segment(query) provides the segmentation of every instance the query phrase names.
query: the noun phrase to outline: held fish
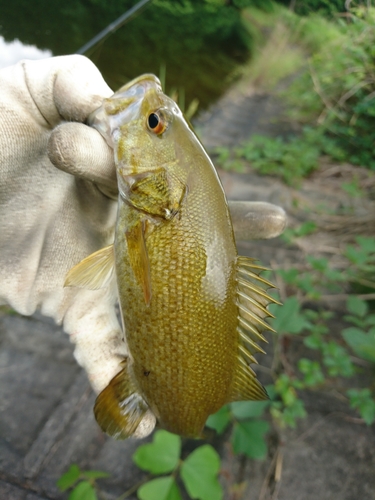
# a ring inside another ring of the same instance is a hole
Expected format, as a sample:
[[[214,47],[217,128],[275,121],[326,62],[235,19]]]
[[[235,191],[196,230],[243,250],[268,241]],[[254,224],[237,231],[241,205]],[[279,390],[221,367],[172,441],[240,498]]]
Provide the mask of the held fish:
[[[200,437],[207,417],[231,401],[267,399],[267,393],[248,364],[257,362],[252,354],[264,351],[257,343],[265,340],[261,331],[270,328],[264,319],[271,315],[266,308],[270,302],[278,303],[266,291],[272,284],[258,275],[263,269],[248,257],[238,257],[228,207],[223,189],[214,167],[198,139],[185,120],[176,103],[164,94],[159,81],[154,75],[146,74],[125,85],[102,105],[91,117],[91,124],[98,129],[114,149],[119,191],[119,201],[114,244],[86,258],[68,273],[66,285],[96,289],[107,285],[114,267],[129,356],[123,363],[123,368],[98,397],[94,409],[96,418],[103,431],[119,439],[145,435],[151,431],[156,419],[160,426],[174,433],[189,437]]]

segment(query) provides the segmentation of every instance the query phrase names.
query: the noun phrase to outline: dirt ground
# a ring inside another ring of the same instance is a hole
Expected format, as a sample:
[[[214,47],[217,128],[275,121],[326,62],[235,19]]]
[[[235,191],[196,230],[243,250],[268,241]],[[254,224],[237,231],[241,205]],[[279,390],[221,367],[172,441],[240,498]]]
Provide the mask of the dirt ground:
[[[94,420],[92,410],[94,397],[85,375],[73,358],[73,348],[63,331],[49,320],[38,315],[28,318],[3,312],[0,320],[0,500],[56,500],[68,497],[57,490],[56,481],[72,462],[81,467],[109,471],[111,478],[100,482],[105,498],[114,499],[135,485],[145,475],[132,463],[131,456],[140,442],[133,440],[117,442],[103,435]],[[222,482],[225,488],[224,500],[375,500],[375,425],[367,427],[339,396],[335,386],[323,390],[304,392],[301,395],[309,415],[294,430],[282,430],[274,427],[269,436],[269,455],[265,461],[255,461],[233,455],[226,438],[213,440],[223,459]],[[320,170],[297,189],[286,187],[277,179],[257,176],[254,172],[241,174],[219,171],[228,199],[266,201],[282,206],[287,211],[290,227],[311,219],[317,223],[320,231],[299,240],[298,245],[288,246],[279,238],[267,241],[239,243],[239,252],[260,258],[262,262],[276,267],[302,262],[305,254],[313,249],[316,254],[328,255],[334,261],[339,258],[338,249],[357,234],[375,234],[375,184],[366,171],[356,170],[359,181],[367,194],[366,199],[352,200],[340,187],[342,182],[353,178],[353,168],[349,165],[331,165],[324,161]],[[234,145],[256,133],[283,134],[287,128],[278,129],[273,120],[280,112],[281,107],[274,98],[242,86],[233,89],[197,122],[204,145],[211,151],[216,145]],[[305,354],[302,342],[291,345],[288,355],[292,364]],[[233,484],[241,485],[242,496],[233,494]],[[258,361],[266,368],[271,358],[269,354]],[[360,376],[365,381],[374,375],[365,370]],[[341,324],[332,324],[332,328],[340,332]],[[194,443],[186,441],[184,447],[189,450]],[[346,205],[351,207],[350,216],[343,209]],[[136,499],[135,492],[126,498]],[[332,307],[341,308],[339,302]]]

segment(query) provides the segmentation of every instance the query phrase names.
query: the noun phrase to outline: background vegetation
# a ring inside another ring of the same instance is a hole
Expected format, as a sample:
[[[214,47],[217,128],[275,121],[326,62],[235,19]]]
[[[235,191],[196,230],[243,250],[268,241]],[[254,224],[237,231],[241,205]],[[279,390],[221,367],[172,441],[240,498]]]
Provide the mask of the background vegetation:
[[[155,0],[142,13],[87,53],[102,72],[106,80],[115,90],[129,80],[145,72],[159,73],[162,68],[166,68],[166,86],[168,93],[176,89],[185,94],[187,102],[197,98],[203,107],[216,99],[235,75],[238,65],[245,62],[249,56],[251,45],[251,37],[242,22],[240,9],[234,3],[217,0]],[[109,3],[104,0],[77,0],[55,1],[39,0],[32,2],[17,0],[11,4],[0,0],[1,23],[0,33],[7,41],[18,37],[23,43],[34,44],[41,48],[48,48],[56,55],[74,53],[94,36],[135,4],[135,0],[118,0]]]

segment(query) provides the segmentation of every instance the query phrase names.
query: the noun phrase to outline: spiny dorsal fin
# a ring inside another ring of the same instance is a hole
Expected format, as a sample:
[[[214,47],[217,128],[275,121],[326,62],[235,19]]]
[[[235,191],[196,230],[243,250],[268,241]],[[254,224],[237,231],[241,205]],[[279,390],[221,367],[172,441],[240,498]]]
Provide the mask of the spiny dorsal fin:
[[[90,255],[83,260],[71,269],[67,274],[64,285],[66,287],[76,287],[94,290],[104,287],[108,285],[112,275],[114,264],[114,256],[113,245],[110,245]]]
[[[94,411],[95,417],[99,425],[104,432],[116,439],[125,439],[135,434],[137,429],[143,418],[148,410],[148,405],[140,395],[129,371],[129,359],[127,358],[123,363],[125,366],[111,381],[107,387],[100,393],[95,402]]]
[[[274,285],[259,275],[260,271],[267,269],[254,263],[254,260],[246,257],[238,257],[237,264],[237,295],[238,315],[238,331],[243,344],[251,353],[264,351],[256,344],[259,341],[267,342],[261,331],[268,330],[274,331],[265,320],[265,318],[274,316],[266,309],[270,303],[280,304],[278,301],[268,294],[267,289],[271,287],[274,288]]]
[[[239,354],[238,358],[237,369],[233,384],[231,397],[229,402],[253,400],[264,400],[269,399],[268,395],[265,389],[256,377],[256,375]]]
[[[274,286],[270,282],[258,275],[263,270],[267,269],[256,264],[254,260],[246,257],[238,257],[237,264],[237,294],[238,316],[238,324],[237,328],[239,343],[237,370],[234,379],[231,397],[231,401],[252,400],[258,400],[267,399],[268,396],[264,388],[257,379],[256,375],[248,365],[250,363],[256,363],[253,354],[259,352],[266,353],[258,344],[259,341],[268,342],[261,332],[267,329],[274,331],[265,320],[265,318],[274,316],[266,309],[270,303],[280,303],[267,293],[267,289]]]

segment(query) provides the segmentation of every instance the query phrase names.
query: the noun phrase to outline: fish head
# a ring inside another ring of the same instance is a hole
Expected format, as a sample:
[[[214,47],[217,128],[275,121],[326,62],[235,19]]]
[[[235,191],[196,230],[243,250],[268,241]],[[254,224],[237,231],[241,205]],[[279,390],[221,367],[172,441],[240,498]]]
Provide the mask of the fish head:
[[[197,158],[202,158],[213,167],[200,142],[187,122],[178,106],[171,98],[164,94],[159,79],[153,74],[144,74],[133,80],[121,88],[111,97],[104,100],[102,106],[91,115],[89,123],[101,133],[115,152],[115,160],[120,191],[123,179],[163,169],[175,175],[182,183],[186,184],[197,162]]]

